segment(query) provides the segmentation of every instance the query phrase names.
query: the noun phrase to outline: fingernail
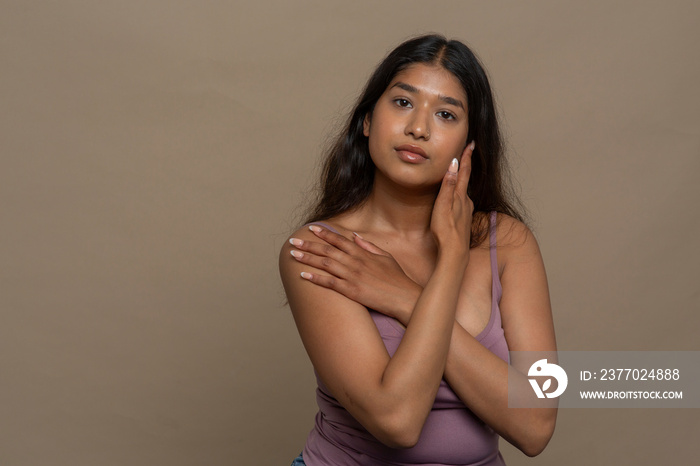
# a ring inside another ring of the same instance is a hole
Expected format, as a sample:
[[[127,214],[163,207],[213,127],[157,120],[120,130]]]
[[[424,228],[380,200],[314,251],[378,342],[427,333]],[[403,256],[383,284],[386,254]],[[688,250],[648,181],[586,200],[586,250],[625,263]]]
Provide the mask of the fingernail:
[[[303,244],[303,240],[302,240],[295,238],[290,238],[289,241],[293,246],[301,247]]]
[[[472,152],[475,148],[475,141],[473,140],[470,144],[470,149]]]
[[[318,233],[322,231],[323,230],[319,227],[315,225],[310,225],[309,228],[312,231],[316,233]]]
[[[361,239],[364,239],[361,235],[355,232],[353,232],[353,236],[354,235]]]
[[[450,164],[448,171],[451,173],[456,174],[458,171],[459,163],[457,158],[453,158],[452,162]]]
[[[312,274],[311,274],[307,272],[301,272],[301,274],[300,274],[302,278],[307,279],[307,280],[312,278]]]
[[[303,253],[300,252],[295,250],[291,250],[290,253],[293,257],[298,259],[299,258],[303,257]]]

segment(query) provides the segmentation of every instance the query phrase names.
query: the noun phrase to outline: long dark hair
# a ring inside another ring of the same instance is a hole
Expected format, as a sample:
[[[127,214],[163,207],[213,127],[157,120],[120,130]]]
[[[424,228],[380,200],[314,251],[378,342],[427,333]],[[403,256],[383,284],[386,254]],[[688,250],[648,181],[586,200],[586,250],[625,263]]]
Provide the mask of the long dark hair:
[[[363,133],[363,123],[366,115],[371,115],[376,103],[396,75],[412,64],[421,63],[438,65],[451,72],[460,82],[467,96],[469,131],[465,144],[472,140],[476,140],[476,148],[472,156],[472,169],[467,193],[474,203],[471,246],[475,247],[483,242],[489,231],[485,213],[496,210],[524,222],[524,209],[511,187],[503,154],[504,150],[491,89],[484,69],[475,54],[461,41],[449,40],[440,35],[426,35],[414,38],[402,43],[387,55],[371,76],[356,104],[347,123],[326,153],[322,170],[317,200],[310,210],[305,223],[325,220],[358,207],[368,198],[373,186],[375,167],[369,154],[368,139]]]

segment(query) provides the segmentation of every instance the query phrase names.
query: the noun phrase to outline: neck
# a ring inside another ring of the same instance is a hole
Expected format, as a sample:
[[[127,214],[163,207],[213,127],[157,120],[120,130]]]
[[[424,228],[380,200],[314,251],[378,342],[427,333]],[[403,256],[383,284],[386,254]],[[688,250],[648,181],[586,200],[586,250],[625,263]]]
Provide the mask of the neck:
[[[362,219],[362,223],[369,229],[408,238],[424,237],[430,234],[430,223],[433,207],[437,193],[437,187],[431,187],[423,189],[407,188],[399,186],[379,176],[375,176],[373,189],[370,195],[358,212]]]

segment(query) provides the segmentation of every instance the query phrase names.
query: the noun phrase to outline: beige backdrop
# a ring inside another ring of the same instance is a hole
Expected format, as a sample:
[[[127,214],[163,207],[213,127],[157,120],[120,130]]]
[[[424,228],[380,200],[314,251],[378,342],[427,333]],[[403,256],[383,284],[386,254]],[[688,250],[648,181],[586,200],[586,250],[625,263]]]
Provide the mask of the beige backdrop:
[[[548,268],[559,347],[563,350],[700,350],[697,334],[700,323],[700,208],[700,3],[696,1],[467,1],[243,2],[166,0],[102,2],[0,1],[0,395],[0,462],[4,465],[287,465],[300,450],[315,415],[314,377],[284,299],[277,272],[277,252],[297,217],[317,165],[320,147],[334,123],[345,114],[371,70],[389,49],[416,33],[435,31],[469,42],[487,64],[502,112],[512,159]],[[501,441],[508,465],[628,465],[690,464],[697,460],[700,419],[697,409],[561,410],[557,430],[546,452],[531,460]]]

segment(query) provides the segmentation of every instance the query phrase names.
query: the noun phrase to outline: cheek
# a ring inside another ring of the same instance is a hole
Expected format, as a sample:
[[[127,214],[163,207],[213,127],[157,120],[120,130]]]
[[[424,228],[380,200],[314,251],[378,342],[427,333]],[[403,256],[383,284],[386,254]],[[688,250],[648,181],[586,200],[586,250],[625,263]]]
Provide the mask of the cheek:
[[[386,137],[399,132],[403,133],[403,126],[405,123],[399,115],[385,102],[380,101],[376,104],[370,121],[367,121],[364,127],[365,131],[378,137]]]
[[[373,147],[378,148],[391,143],[391,142],[395,137],[397,129],[394,125],[380,118],[376,118],[372,122],[368,129],[366,129],[366,134],[369,139],[369,143],[370,151]]]
[[[453,157],[459,158],[463,152],[466,146],[466,134],[464,135],[456,135],[446,139],[442,141],[441,145],[442,153],[449,157],[450,162]]]
[[[376,158],[381,152],[380,148],[382,145],[380,134],[376,126],[372,125],[371,130],[368,131],[368,146],[370,158],[376,163],[378,162]]]

